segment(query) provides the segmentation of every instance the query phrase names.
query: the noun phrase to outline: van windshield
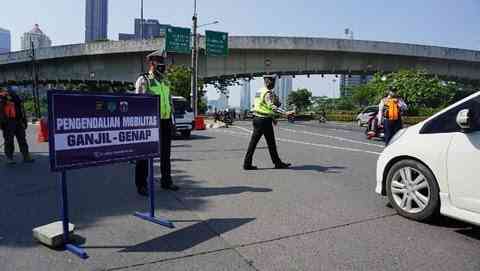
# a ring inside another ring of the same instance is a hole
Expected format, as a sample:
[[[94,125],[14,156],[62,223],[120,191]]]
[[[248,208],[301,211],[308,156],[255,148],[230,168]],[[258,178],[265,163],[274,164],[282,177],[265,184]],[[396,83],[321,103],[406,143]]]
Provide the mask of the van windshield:
[[[183,114],[186,112],[192,112],[192,110],[189,103],[187,101],[183,100],[175,100],[174,98],[173,103],[173,105],[175,113],[178,114]]]

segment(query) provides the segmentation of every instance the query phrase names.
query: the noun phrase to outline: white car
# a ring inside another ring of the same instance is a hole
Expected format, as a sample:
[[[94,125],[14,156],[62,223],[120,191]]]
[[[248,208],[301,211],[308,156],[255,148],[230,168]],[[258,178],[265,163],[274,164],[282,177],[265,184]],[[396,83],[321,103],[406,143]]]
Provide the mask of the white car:
[[[378,114],[379,109],[378,105],[376,106],[370,106],[366,107],[358,114],[356,118],[357,122],[360,127],[365,126],[368,122],[372,114]]]
[[[172,96],[174,113],[175,121],[175,129],[174,134],[179,133],[185,138],[190,138],[191,132],[194,128],[194,115],[192,110],[186,98],[179,96]]]
[[[438,213],[474,224],[480,225],[480,172],[477,167],[480,163],[480,92],[477,92],[418,124],[402,130],[396,134],[380,156],[377,163],[377,178],[376,193],[387,196],[391,204],[401,216],[416,220],[425,221],[434,218]]]

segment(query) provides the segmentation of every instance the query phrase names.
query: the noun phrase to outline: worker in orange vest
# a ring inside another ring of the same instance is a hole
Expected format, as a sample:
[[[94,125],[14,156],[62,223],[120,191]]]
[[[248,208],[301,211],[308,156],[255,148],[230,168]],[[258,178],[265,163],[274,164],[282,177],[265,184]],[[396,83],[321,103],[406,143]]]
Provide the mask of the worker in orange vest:
[[[394,89],[390,88],[386,97],[382,99],[379,105],[378,122],[384,124],[384,140],[386,145],[388,145],[393,136],[400,130],[401,130],[403,125],[402,120],[402,115],[408,108],[405,102],[400,98],[396,94]]]
[[[2,130],[4,139],[4,148],[7,164],[14,164],[16,163],[13,156],[14,152],[14,138],[16,137],[21,152],[23,156],[23,162],[28,163],[35,161],[33,160],[30,155],[26,137],[26,130],[28,125],[25,113],[21,99],[12,91],[0,88],[0,129]]]

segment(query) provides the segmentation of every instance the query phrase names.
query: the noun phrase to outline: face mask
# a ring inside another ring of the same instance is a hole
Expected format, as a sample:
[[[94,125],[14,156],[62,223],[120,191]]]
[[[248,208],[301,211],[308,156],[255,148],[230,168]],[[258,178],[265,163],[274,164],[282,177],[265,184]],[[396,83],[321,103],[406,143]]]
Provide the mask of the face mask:
[[[267,82],[266,85],[267,89],[271,90],[274,89],[275,85],[275,83],[270,81],[271,82]]]
[[[166,70],[166,66],[164,65],[158,65],[155,67],[155,71],[158,75],[159,74],[163,75],[164,74]]]

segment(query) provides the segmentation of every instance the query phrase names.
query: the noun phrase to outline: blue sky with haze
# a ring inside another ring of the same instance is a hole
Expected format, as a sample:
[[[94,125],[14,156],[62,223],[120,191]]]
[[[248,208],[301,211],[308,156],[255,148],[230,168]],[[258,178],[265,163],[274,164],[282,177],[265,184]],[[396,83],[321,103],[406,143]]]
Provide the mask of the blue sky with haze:
[[[280,0],[272,1],[244,0],[240,1],[216,0],[198,0],[199,23],[206,23],[218,19],[220,23],[208,29],[228,32],[232,35],[259,35],[343,38],[345,27],[353,28],[355,39],[387,41],[433,45],[480,50],[480,0],[409,0],[397,1],[375,0],[362,1],[356,0],[338,0],[334,1],[314,0],[300,0],[294,1]],[[12,33],[12,50],[20,50],[20,38],[23,33],[30,30],[35,23],[52,39],[54,45],[80,43],[84,41],[85,0],[3,0],[1,5],[0,27],[9,29]],[[145,0],[145,18],[153,18],[165,23],[183,26],[190,26],[193,9],[193,0],[162,1],[157,0]],[[109,0],[109,39],[116,40],[119,32],[133,32],[133,19],[140,15],[139,6],[140,0]],[[330,76],[325,79],[298,77],[294,81],[294,88],[305,87],[309,88],[317,95],[331,95],[334,86]],[[238,104],[238,91],[232,89],[232,103]],[[251,87],[255,89],[260,82],[256,81]],[[209,91],[209,96],[214,97],[214,91]]]

